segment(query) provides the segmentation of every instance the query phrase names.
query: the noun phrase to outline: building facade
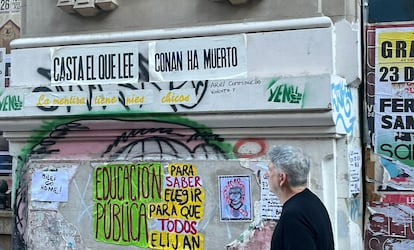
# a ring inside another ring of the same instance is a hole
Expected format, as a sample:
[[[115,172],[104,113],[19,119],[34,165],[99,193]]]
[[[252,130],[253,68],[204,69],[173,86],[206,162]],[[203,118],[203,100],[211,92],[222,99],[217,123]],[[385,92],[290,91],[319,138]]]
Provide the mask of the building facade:
[[[360,58],[360,6],[355,1],[276,1],[270,0],[230,1],[135,1],[56,1],[43,0],[39,1],[22,1],[21,38],[12,41],[12,72],[9,86],[1,94],[0,128],[9,143],[9,150],[13,158],[13,249],[250,249],[267,249],[282,206],[269,191],[265,174],[267,166],[266,150],[274,144],[290,144],[302,146],[310,155],[313,163],[309,183],[310,187],[326,205],[333,224],[336,249],[361,249],[363,231],[361,170],[363,155],[361,144],[358,88],[361,81]]]

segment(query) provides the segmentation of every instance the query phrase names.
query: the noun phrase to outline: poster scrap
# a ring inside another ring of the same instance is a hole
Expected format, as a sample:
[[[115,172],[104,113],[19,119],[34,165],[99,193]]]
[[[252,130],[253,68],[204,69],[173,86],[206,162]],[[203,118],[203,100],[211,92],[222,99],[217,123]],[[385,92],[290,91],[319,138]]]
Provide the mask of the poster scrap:
[[[365,234],[364,249],[376,250],[395,249],[414,249],[414,235],[412,230],[414,221],[413,213],[413,209],[405,204],[401,204],[382,202],[370,202],[368,205],[368,210],[370,213],[369,220]]]

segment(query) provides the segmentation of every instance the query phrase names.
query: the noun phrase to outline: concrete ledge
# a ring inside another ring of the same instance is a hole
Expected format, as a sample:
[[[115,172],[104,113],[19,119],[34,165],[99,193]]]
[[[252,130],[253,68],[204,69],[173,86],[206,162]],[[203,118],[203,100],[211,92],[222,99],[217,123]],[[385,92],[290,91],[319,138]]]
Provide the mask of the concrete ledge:
[[[82,44],[104,43],[113,42],[137,41],[192,37],[207,36],[237,34],[241,33],[274,31],[287,30],[307,29],[322,28],[327,28],[332,27],[332,22],[330,18],[325,16],[316,17],[282,20],[255,22],[201,26],[188,27],[164,29],[156,29],[135,31],[117,32],[90,34],[81,34],[61,36],[55,36],[32,38],[22,38],[16,39],[11,42],[11,47],[14,49],[43,47]]]

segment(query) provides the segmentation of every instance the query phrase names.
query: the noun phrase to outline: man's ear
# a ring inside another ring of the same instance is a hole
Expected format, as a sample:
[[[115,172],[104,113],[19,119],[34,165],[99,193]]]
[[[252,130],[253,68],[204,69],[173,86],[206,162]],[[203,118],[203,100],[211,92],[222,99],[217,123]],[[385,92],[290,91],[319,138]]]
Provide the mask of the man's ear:
[[[286,184],[287,182],[287,177],[286,173],[280,173],[279,176],[280,179],[278,180],[280,180],[279,185],[282,186]]]

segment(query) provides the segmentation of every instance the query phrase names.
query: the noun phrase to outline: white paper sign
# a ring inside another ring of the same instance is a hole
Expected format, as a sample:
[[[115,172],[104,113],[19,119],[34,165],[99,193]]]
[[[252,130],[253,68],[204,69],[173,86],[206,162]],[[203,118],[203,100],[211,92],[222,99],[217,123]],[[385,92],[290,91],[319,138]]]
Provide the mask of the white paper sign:
[[[56,85],[91,84],[97,84],[110,83],[114,84],[125,83],[137,83],[139,76],[139,60],[138,43],[130,42],[132,43],[121,43],[85,46],[79,46],[57,47],[51,49],[51,83]]]
[[[247,50],[246,35],[239,35],[212,37],[194,38],[178,39],[155,41],[149,43],[149,67],[150,81],[155,81],[159,82],[166,81],[189,80],[241,79],[247,77]]]
[[[260,182],[261,190],[261,215],[262,219],[270,219],[279,220],[282,210],[283,205],[282,204],[276,195],[269,191],[268,178],[265,177],[266,171],[262,171],[260,172],[260,176],[261,184]]]
[[[32,191],[31,200],[36,201],[55,201],[64,202],[68,201],[68,173],[65,171],[35,171],[32,175],[32,188],[31,186]]]
[[[361,151],[355,148],[351,148],[349,151],[349,194],[351,198],[353,194],[357,194],[360,193],[361,189],[361,175],[360,170],[361,172],[362,158]]]

